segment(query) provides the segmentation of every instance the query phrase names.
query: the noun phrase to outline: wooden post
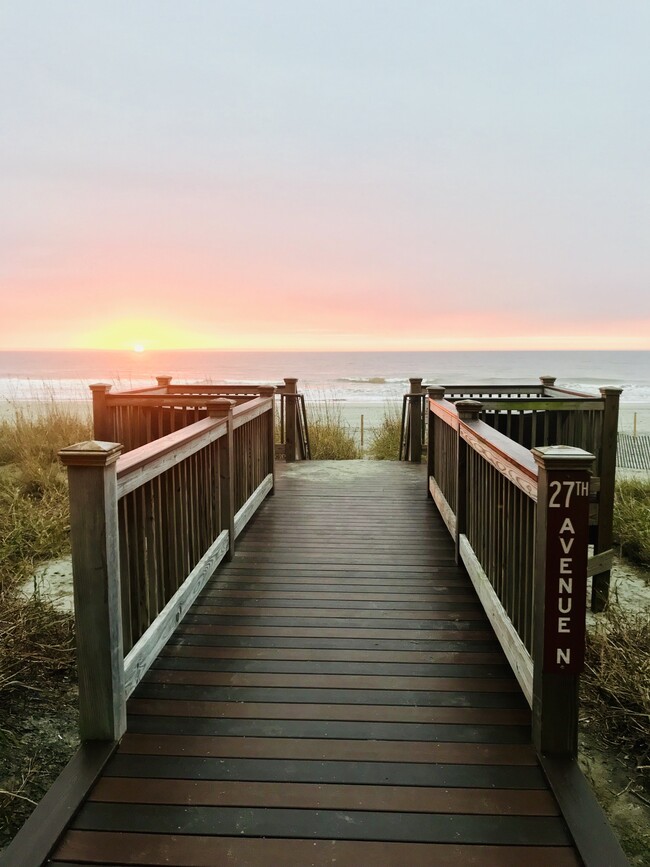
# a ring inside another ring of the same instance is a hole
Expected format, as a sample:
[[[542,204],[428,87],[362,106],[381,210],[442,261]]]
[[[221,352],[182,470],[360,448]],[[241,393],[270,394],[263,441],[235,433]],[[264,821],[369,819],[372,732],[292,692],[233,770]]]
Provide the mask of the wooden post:
[[[551,756],[575,758],[578,744],[579,677],[584,663],[589,506],[589,482],[594,456],[582,449],[559,445],[536,448],[531,451],[539,467],[534,584],[534,615],[532,732],[534,744],[539,753]]]
[[[553,387],[556,381],[556,377],[551,376],[547,375],[544,375],[539,377],[541,383],[543,387],[543,392],[547,388]]]
[[[422,378],[410,378],[409,409],[409,424],[410,428],[409,449],[409,461],[415,463],[421,463],[422,454]]]
[[[461,563],[461,559],[459,547],[461,534],[466,534],[467,494],[467,443],[461,436],[461,424],[459,424],[458,433],[457,450],[456,513],[455,557],[457,565]],[[460,422],[478,421],[484,403],[471,399],[457,401],[455,405],[458,412]]]
[[[605,404],[602,421],[602,433],[598,471],[600,478],[600,489],[598,497],[598,521],[596,535],[594,542],[594,554],[610,550],[613,542],[613,514],[615,491],[619,404],[622,389],[617,387],[602,387],[600,392]],[[611,569],[593,576],[592,583],[591,610],[595,612],[601,612],[608,603]]]
[[[171,384],[172,380],[172,376],[164,375],[156,376],[157,383],[159,387],[167,387]]]
[[[274,436],[275,414],[275,400],[276,386],[261,386],[259,392],[261,397],[268,397],[273,398],[269,415],[269,428],[267,434],[267,446],[269,454],[269,465],[267,470],[273,477],[273,485],[269,492],[270,496],[274,494],[275,473],[275,441]]]
[[[67,447],[59,452],[60,459],[68,469],[73,577],[79,692],[79,730],[81,740],[118,741],[126,729],[126,711],[119,557],[116,462],[122,449],[118,443],[91,441]]]
[[[229,533],[228,548],[225,560],[231,560],[235,552],[235,528],[234,524],[235,510],[235,493],[234,488],[235,478],[234,455],[234,433],[232,412],[236,404],[235,400],[225,398],[207,401],[208,416],[212,418],[225,418],[227,422],[227,434],[219,440],[220,509],[222,518],[221,530],[227,529]]]
[[[297,458],[297,444],[296,440],[297,434],[297,378],[284,378],[286,399],[285,410],[285,462],[295,462]]]
[[[432,386],[427,389],[426,410],[428,418],[427,419],[427,493],[430,498],[431,494],[429,480],[435,473],[434,446],[435,434],[434,435],[435,428],[434,416],[429,407],[429,399],[440,400],[444,399],[445,388],[442,386]]]
[[[106,442],[111,440],[114,435],[108,409],[106,395],[111,391],[112,385],[103,383],[91,384],[90,388],[92,395],[93,419],[93,435],[96,441],[101,441]]]

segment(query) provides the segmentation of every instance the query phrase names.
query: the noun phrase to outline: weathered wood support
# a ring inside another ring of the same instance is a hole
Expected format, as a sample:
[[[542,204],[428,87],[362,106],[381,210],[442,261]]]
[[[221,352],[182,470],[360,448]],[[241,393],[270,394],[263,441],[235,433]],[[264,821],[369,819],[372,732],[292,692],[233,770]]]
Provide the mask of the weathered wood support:
[[[456,487],[456,522],[455,545],[455,557],[457,565],[462,562],[460,551],[460,536],[466,534],[467,500],[468,495],[467,486],[467,457],[468,445],[461,435],[461,424],[457,431],[458,438],[457,480]],[[456,402],[456,407],[460,421],[478,421],[483,405],[480,401],[469,399]],[[470,495],[476,496],[477,492],[473,490]]]
[[[235,520],[234,435],[233,410],[236,405],[236,401],[224,398],[210,401],[208,405],[208,415],[212,418],[227,419],[227,433],[219,441],[220,506],[222,529],[228,529],[228,549],[225,560],[231,560],[235,552]]]
[[[445,392],[444,386],[432,386],[427,389],[426,411],[427,415],[427,492],[428,496],[432,496],[430,489],[429,480],[435,473],[434,443],[435,435],[435,429],[434,414],[430,411],[429,402],[430,399],[437,400],[443,399]]]
[[[298,399],[297,390],[297,378],[284,378],[285,388],[285,462],[295,462],[297,458],[297,413],[298,409],[297,404]]]
[[[112,425],[107,402],[106,395],[111,391],[112,385],[104,383],[98,383],[90,385],[92,396],[93,426],[93,435],[95,440],[106,442],[110,441],[114,435],[112,431]]]
[[[566,446],[547,446],[531,450],[539,469],[537,499],[534,616],[532,732],[535,747],[542,754],[558,757],[576,757],[578,742],[579,678],[584,662],[588,529],[589,511],[589,482],[594,456],[582,449]]]
[[[422,383],[422,378],[410,378],[409,411],[409,461],[413,463],[420,463],[422,456],[422,424],[423,420],[422,409],[423,402]]]
[[[268,459],[269,463],[267,473],[271,474],[273,478],[273,484],[269,491],[269,495],[273,495],[275,492],[274,482],[275,484],[275,400],[276,386],[261,386],[259,390],[260,396],[274,398],[269,416],[269,422],[267,436]]]
[[[616,456],[617,447],[619,406],[622,389],[617,387],[602,387],[600,392],[605,404],[603,415],[599,473],[600,477],[599,510],[594,550],[595,555],[607,551],[612,548],[613,536],[613,505],[615,494]],[[592,585],[591,608],[596,613],[602,611],[608,603],[611,569],[593,576]]]
[[[118,741],[126,729],[126,711],[124,681],[122,624],[119,555],[116,462],[123,447],[118,443],[91,441],[64,448],[58,454],[68,470],[70,498],[73,581],[76,630],[79,691],[79,728],[81,740]]]

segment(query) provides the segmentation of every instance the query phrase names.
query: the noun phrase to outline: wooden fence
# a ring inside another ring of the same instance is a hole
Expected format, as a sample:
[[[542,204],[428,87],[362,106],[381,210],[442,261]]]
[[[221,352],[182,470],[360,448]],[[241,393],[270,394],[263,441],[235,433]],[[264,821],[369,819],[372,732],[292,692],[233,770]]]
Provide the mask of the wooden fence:
[[[209,402],[217,398],[233,399],[238,406],[258,397],[277,396],[276,429],[279,450],[287,461],[309,459],[311,455],[304,395],[298,392],[296,378],[287,378],[278,386],[250,384],[240,385],[173,384],[171,376],[157,376],[157,386],[152,388],[113,392],[111,385],[101,383],[92,385],[94,438],[100,441],[121,442],[124,453],[207,418]]]
[[[422,379],[411,379],[411,390],[404,398],[401,458],[419,463],[422,455],[422,441],[430,416],[425,410],[427,400],[444,398],[452,404],[461,399],[477,399],[481,401],[480,418],[485,423],[527,449],[559,444],[581,448],[594,455],[594,466],[591,487],[589,544],[594,545],[589,572],[593,576],[591,600],[592,611],[602,611],[608,600],[612,558],[613,527],[618,417],[621,388],[601,387],[599,397],[556,387],[554,377],[543,376],[539,385],[459,385],[422,387]]]
[[[574,756],[577,750],[578,682],[584,655],[590,477],[594,455],[572,446],[543,446],[528,450],[481,420],[482,403],[467,399],[454,404],[437,394],[429,398],[428,488],[455,542],[458,562],[463,562],[533,712],[533,740],[541,753]]]
[[[72,555],[80,703],[80,733],[82,740],[118,740],[126,728],[125,702],[221,560],[232,557],[236,538],[267,494],[272,493],[274,480],[274,400],[271,393],[241,403],[227,398],[203,400],[207,416],[122,454],[119,442],[94,441],[71,446],[58,453],[68,469],[70,497]]]

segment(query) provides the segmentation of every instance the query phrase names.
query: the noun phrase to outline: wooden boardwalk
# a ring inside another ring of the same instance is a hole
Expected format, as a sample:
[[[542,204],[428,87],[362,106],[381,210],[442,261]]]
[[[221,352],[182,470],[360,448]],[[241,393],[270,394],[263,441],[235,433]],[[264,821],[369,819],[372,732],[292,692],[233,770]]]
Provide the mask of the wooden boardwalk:
[[[421,867],[460,865],[554,867],[581,864],[530,744],[529,710],[463,569],[454,565],[451,540],[431,501],[425,498],[424,467],[354,461],[340,464],[304,463],[281,468],[274,496],[265,502],[239,541],[235,560],[219,569],[129,702],[128,733],[52,856],[51,864],[230,865]]]

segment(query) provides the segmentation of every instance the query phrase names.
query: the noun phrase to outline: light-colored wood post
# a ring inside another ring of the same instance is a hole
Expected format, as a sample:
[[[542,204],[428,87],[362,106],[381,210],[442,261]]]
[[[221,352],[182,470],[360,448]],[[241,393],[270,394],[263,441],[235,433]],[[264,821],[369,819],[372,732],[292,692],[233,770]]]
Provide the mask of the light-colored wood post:
[[[272,398],[271,408],[269,414],[267,436],[267,446],[269,457],[269,462],[267,470],[273,477],[273,485],[269,492],[270,496],[274,494],[275,474],[275,445],[274,436],[275,414],[275,400],[276,386],[261,386],[259,392],[261,397],[268,397]]]
[[[566,446],[548,446],[533,449],[532,453],[538,465],[538,487],[534,587],[532,732],[534,744],[539,753],[551,756],[575,758],[578,745],[579,677],[584,665],[589,508],[589,482],[594,456],[582,449]]]
[[[285,462],[295,462],[297,458],[297,378],[284,378],[286,399],[285,408]]]
[[[165,375],[156,376],[157,385],[162,388],[163,387],[167,387],[171,384],[172,380],[172,376]]]
[[[90,385],[92,396],[93,422],[93,435],[95,440],[106,442],[111,440],[114,435],[106,397],[111,390],[112,385],[104,383],[99,383]]]
[[[605,404],[602,416],[602,432],[598,471],[600,478],[600,488],[598,498],[598,521],[596,535],[594,542],[594,554],[610,550],[613,542],[613,515],[615,492],[619,406],[622,389],[617,387],[602,387],[600,392]],[[592,583],[591,610],[595,612],[601,612],[608,603],[611,569],[593,576]]]
[[[422,378],[410,378],[409,407],[409,461],[415,463],[420,463],[422,458]]]
[[[460,547],[460,536],[466,532],[467,499],[468,495],[467,488],[467,444],[461,435],[462,424],[459,424],[457,446],[456,511],[455,559],[457,564],[461,564]],[[477,421],[483,408],[483,402],[471,399],[457,401],[455,405],[458,412],[460,422]],[[476,496],[477,492],[473,491],[470,495]]]
[[[126,710],[119,555],[116,462],[123,447],[118,443],[91,441],[67,447],[59,452],[60,459],[68,469],[74,602],[75,611],[79,694],[79,730],[81,740],[118,741],[126,729]]]
[[[429,399],[440,400],[444,399],[445,388],[442,386],[432,386],[427,389],[426,407],[427,419],[427,493],[429,497],[433,497],[430,490],[430,478],[434,476],[435,472],[435,458],[434,453],[435,431],[435,417],[429,406]]]
[[[231,560],[235,552],[235,527],[234,523],[235,511],[235,491],[234,442],[233,411],[237,401],[224,398],[208,401],[207,405],[209,418],[225,418],[227,422],[227,434],[219,440],[220,509],[222,518],[222,524],[221,529],[227,529],[229,534],[227,560]]]

